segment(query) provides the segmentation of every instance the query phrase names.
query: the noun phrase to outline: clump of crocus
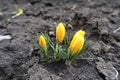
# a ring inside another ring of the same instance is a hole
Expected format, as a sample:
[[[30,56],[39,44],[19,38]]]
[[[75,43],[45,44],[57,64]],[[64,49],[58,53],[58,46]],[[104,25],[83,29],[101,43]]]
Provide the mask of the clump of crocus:
[[[42,35],[40,35],[39,39],[39,43],[40,47],[45,59],[48,59],[49,57],[48,53],[48,49],[47,42],[44,36]]]
[[[85,41],[84,37],[85,35],[85,31],[79,30],[81,31],[76,32],[71,42],[70,43],[70,47],[69,45],[68,51],[66,55],[66,59],[67,61],[66,62],[69,66],[71,63],[71,61],[75,59],[77,55],[78,56],[80,53],[80,52],[83,48],[84,43]]]
[[[73,60],[83,51],[88,47],[85,48],[85,31],[81,30],[77,31],[73,37],[72,40],[67,34],[67,37],[65,37],[66,33],[66,31],[65,27],[63,23],[59,23],[56,29],[56,43],[53,43],[53,41],[51,41],[49,36],[47,35],[43,35],[45,34],[40,35],[39,40],[39,45],[41,50],[44,55],[44,58],[48,60],[49,58],[49,53],[48,55],[50,48],[51,47],[54,53],[54,57],[57,61],[60,60],[62,53],[65,53],[66,57],[66,64],[69,65],[70,65]],[[48,37],[45,37],[46,36]]]

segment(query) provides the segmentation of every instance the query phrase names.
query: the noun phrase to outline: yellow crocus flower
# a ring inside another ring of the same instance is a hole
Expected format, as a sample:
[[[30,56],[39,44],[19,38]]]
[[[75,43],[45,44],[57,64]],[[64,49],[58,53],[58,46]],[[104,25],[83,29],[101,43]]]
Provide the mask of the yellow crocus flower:
[[[65,27],[63,23],[59,23],[56,30],[56,39],[59,44],[62,44],[62,42],[65,36],[66,32]]]
[[[40,34],[39,41],[39,45],[46,51],[47,50],[47,46],[45,38],[41,35]]]
[[[85,35],[85,31],[81,30],[80,30],[76,32],[71,42],[71,46],[72,45],[74,44],[74,40],[79,36],[80,36],[84,37]]]
[[[83,47],[84,43],[84,39],[85,31],[79,30],[81,31],[76,32],[76,33],[73,38],[70,44],[68,51],[69,54],[74,55],[78,52],[80,52]]]

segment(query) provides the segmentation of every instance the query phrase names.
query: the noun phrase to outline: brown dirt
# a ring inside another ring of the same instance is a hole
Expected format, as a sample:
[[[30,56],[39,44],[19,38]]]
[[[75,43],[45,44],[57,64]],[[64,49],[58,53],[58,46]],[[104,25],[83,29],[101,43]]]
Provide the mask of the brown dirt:
[[[1,0],[0,3],[0,35],[9,35],[13,38],[9,40],[4,40],[0,41],[0,80],[115,80],[120,79],[120,76],[116,74],[120,72],[120,30],[115,33],[113,31],[120,27],[120,9],[119,11],[120,5],[120,1],[118,0],[62,0]],[[88,50],[81,54],[82,57],[86,57],[97,58],[97,60],[75,60],[70,68],[65,65],[65,61],[66,60],[62,59],[58,62],[53,60],[48,61],[44,61],[41,56],[36,46],[33,44],[32,39],[36,40],[38,36],[35,34],[39,34],[42,32],[47,32],[51,37],[52,39],[56,38],[54,34],[51,35],[50,32],[51,32],[55,33],[55,29],[57,25],[59,22],[64,22],[66,26],[67,31],[71,33],[72,35],[77,31],[81,29],[85,30],[86,32],[86,36],[87,40],[91,45],[88,49]],[[15,11],[15,5],[17,5],[24,10],[24,14],[14,19],[11,19],[12,14],[11,13]]]

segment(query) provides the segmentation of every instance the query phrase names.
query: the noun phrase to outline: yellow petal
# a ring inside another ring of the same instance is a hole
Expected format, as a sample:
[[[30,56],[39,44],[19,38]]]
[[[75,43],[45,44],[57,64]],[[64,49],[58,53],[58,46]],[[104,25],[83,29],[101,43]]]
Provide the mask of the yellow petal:
[[[84,37],[79,36],[81,37],[77,38],[76,39],[76,40],[73,46],[74,46],[71,51],[72,55],[74,55],[78,52],[81,51],[82,47],[83,49],[84,41]]]
[[[39,40],[39,44],[46,52],[47,48],[46,41],[44,37],[41,35],[40,34]]]
[[[65,27],[63,23],[59,23],[56,30],[56,39],[59,44],[62,44],[62,42],[65,36],[66,32]]]
[[[81,30],[80,30],[76,32],[74,36],[74,38],[78,37],[78,35],[82,36],[83,38],[85,35],[85,31]]]

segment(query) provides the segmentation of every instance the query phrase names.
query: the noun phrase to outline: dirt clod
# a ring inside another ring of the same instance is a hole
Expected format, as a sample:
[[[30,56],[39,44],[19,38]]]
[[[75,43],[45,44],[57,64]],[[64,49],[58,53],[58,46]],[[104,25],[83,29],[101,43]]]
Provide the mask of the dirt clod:
[[[4,39],[0,40],[0,80],[48,80],[46,79],[53,80],[102,80],[106,79],[108,80],[112,79],[116,79],[120,80],[120,75],[117,75],[117,73],[120,73],[120,30],[116,31],[117,30],[120,26],[120,0],[0,0],[0,35],[9,35],[13,38],[9,39]],[[50,52],[50,60],[46,61],[42,58],[42,54],[32,41],[33,40],[37,41],[41,33],[47,33],[54,42],[52,43],[56,42],[55,39],[55,30],[57,26],[61,21],[65,24],[67,33],[66,34],[74,35],[77,31],[82,29],[86,32],[85,39],[85,40],[89,42],[90,45],[87,50],[80,55],[80,57],[85,58],[95,58],[95,60],[83,60],[79,59],[79,57],[74,61],[72,63],[72,68],[69,68],[69,70],[67,66],[66,68],[64,56],[60,61],[54,61],[53,51]],[[24,10],[24,14],[12,19],[13,13],[16,9],[15,8],[16,5],[22,9]],[[96,59],[97,57],[101,57],[102,59],[98,61]]]
[[[106,80],[118,80],[118,72],[113,66],[110,62],[108,62],[106,63],[102,58],[98,58],[99,62],[96,62],[97,66],[96,66],[99,72],[103,74],[104,75]]]

